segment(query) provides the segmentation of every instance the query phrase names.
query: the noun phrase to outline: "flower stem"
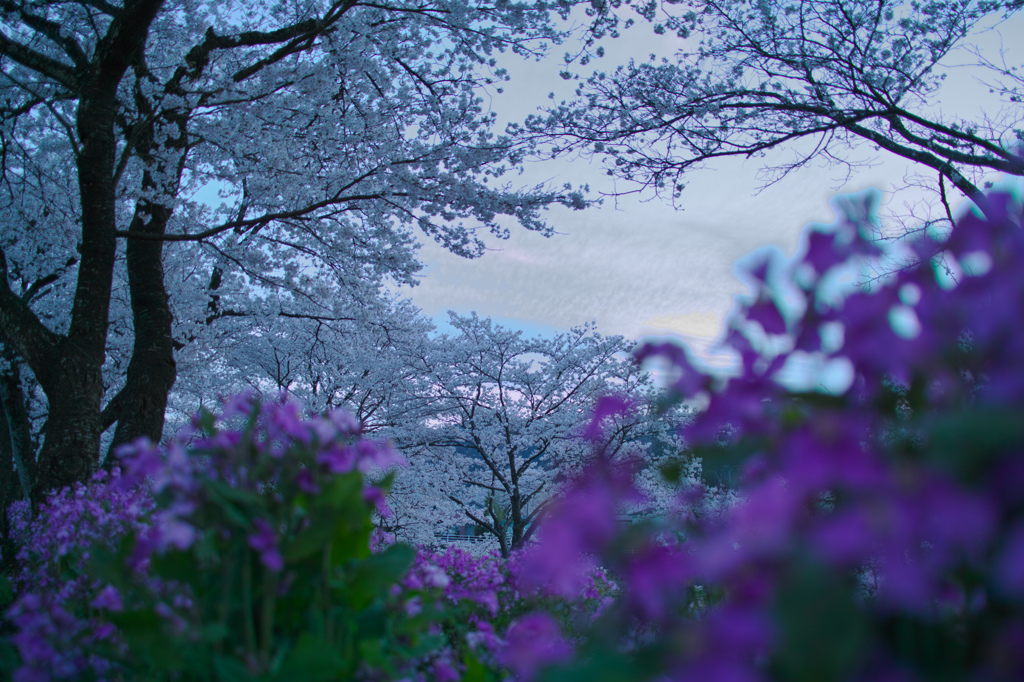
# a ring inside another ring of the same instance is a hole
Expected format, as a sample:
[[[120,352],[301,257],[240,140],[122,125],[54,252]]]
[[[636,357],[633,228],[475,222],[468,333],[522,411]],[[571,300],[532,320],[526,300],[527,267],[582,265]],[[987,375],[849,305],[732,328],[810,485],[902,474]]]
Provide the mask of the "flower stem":
[[[242,598],[243,624],[247,651],[251,653],[257,651],[257,646],[255,630],[254,617],[252,606],[253,602],[252,585],[252,558],[249,552],[245,552],[243,557],[242,566]]]

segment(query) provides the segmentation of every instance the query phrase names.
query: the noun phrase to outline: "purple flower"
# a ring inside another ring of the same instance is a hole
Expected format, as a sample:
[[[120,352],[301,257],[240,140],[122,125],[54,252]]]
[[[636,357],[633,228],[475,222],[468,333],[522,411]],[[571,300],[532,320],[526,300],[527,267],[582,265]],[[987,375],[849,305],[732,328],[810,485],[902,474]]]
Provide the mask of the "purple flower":
[[[295,477],[294,481],[297,487],[303,492],[312,495],[318,494],[320,490],[316,483],[311,471],[307,469],[302,469]]]
[[[417,596],[406,601],[403,607],[404,612],[410,617],[414,617],[422,612],[422,597]]]
[[[627,490],[632,488],[625,472],[591,469],[579,484],[561,501],[555,513],[547,519],[539,531],[541,541],[528,549],[523,560],[528,567],[523,576],[524,583],[531,587],[545,587],[567,598],[574,598],[583,587],[590,572],[595,566],[593,557],[601,554],[616,533],[616,516],[619,503],[627,499]]]
[[[227,421],[237,416],[250,417],[255,408],[256,402],[254,392],[250,389],[232,395],[223,401],[223,407],[221,413],[221,419]]]
[[[357,451],[352,447],[341,447],[337,445],[332,445],[318,455],[318,463],[322,465],[329,473],[336,474],[342,474],[350,472],[355,468],[357,460]]]
[[[1024,600],[1024,521],[1017,523],[1008,536],[995,564],[995,578],[998,588],[1005,594],[1020,600]]]
[[[278,548],[278,541],[271,525],[265,519],[255,519],[256,532],[248,536],[247,541],[249,546],[260,554],[261,561],[270,571],[278,572],[283,569],[284,562]]]
[[[124,475],[119,479],[118,486],[121,490],[128,490],[154,475],[162,468],[163,460],[158,450],[148,438],[142,436],[131,443],[119,446],[115,451],[115,456],[119,458],[124,468]]]
[[[369,485],[363,488],[363,500],[372,504],[381,518],[386,519],[392,518],[393,514],[387,503],[385,491],[376,486]]]
[[[669,361],[679,375],[675,382],[671,385],[671,389],[679,395],[685,398],[693,397],[708,389],[712,378],[697,368],[689,348],[670,342],[659,344],[645,343],[634,352],[634,356],[637,362],[641,363],[652,357],[659,357]]]
[[[868,558],[873,550],[877,549],[872,519],[869,511],[862,506],[840,510],[822,519],[811,535],[813,539],[812,545],[817,553],[830,564],[841,566],[858,566]]]
[[[770,295],[763,293],[759,299],[746,309],[746,319],[759,323],[767,334],[779,335],[787,332],[786,322],[775,301]]]
[[[492,625],[483,620],[476,623],[477,630],[466,634],[467,643],[472,650],[480,647],[490,651],[497,651],[504,643],[495,634]]]
[[[572,656],[572,649],[562,638],[557,625],[548,615],[541,613],[534,613],[523,617],[512,623],[506,635],[506,644],[500,656],[500,661],[515,672],[519,678],[527,682],[532,679],[541,668],[550,664],[567,661]]]
[[[273,436],[284,435],[296,442],[308,445],[311,441],[312,435],[310,426],[302,420],[301,407],[297,400],[287,395],[283,395],[280,402],[267,405],[264,409],[263,416],[267,421],[268,432]],[[272,448],[270,452],[271,456],[278,457],[283,454],[283,450]]]
[[[358,469],[364,473],[368,473],[379,470],[386,470],[396,466],[404,466],[408,463],[403,456],[398,453],[389,442],[378,442],[367,440],[360,440],[356,445],[356,451],[358,458]]]
[[[592,442],[599,442],[603,435],[603,423],[606,419],[626,414],[632,407],[632,402],[621,396],[601,396],[594,407],[591,419],[583,433],[583,437]]]
[[[354,414],[346,410],[340,409],[336,409],[328,413],[328,418],[337,428],[342,434],[349,435],[358,435],[361,431],[361,424]]]
[[[103,609],[115,612],[120,612],[123,608],[123,602],[120,594],[112,585],[106,585],[91,603],[92,608]]]
[[[434,587],[444,589],[450,584],[450,579],[444,571],[436,565],[430,564],[425,564],[422,568],[424,579],[424,584],[430,587]]]
[[[648,621],[662,621],[669,613],[669,609],[673,606],[674,596],[685,594],[686,582],[691,576],[690,561],[686,554],[673,548],[657,545],[649,545],[631,556],[625,570],[626,588],[626,595],[630,608],[642,619]]]
[[[834,232],[826,232],[819,230],[807,230],[805,234],[807,247],[803,257],[803,262],[811,265],[820,276],[835,266],[845,262],[846,256],[836,244],[837,236]]]
[[[458,682],[462,677],[453,666],[451,661],[446,657],[443,656],[436,659],[431,666],[431,670],[432,674],[431,679],[437,682]]]
[[[195,527],[189,523],[181,519],[171,511],[163,511],[154,516],[154,529],[156,533],[156,545],[161,550],[169,547],[173,547],[182,550],[187,549],[194,543],[197,533]]]

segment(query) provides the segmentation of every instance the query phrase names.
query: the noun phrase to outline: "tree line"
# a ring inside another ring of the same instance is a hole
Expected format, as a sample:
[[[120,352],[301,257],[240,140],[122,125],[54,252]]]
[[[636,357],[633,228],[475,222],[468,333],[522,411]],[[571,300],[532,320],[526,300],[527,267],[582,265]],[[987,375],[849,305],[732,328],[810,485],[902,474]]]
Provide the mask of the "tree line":
[[[436,402],[437,447],[475,447],[482,461],[501,455],[510,468],[487,465],[491,479],[448,494],[450,504],[478,510],[481,525],[497,524],[498,508],[488,515],[486,491],[521,500],[541,494],[537,469],[514,437],[475,440],[478,425],[511,434],[510,415],[521,421],[534,452],[563,446],[571,420],[543,410],[559,403],[578,411],[599,385],[639,383],[638,374],[611,361],[613,342],[582,329],[535,347],[476,318],[457,318],[459,342],[429,346],[417,311],[383,293],[385,284],[415,282],[417,233],[467,258],[483,255],[482,232],[507,236],[507,223],[551,235],[543,210],[554,205],[584,210],[592,198],[571,186],[516,187],[506,179],[528,159],[569,153],[601,157],[609,174],[684,200],[684,174],[724,156],[756,157],[806,138],[814,147],[771,172],[783,174],[815,160],[848,165],[855,143],[908,159],[935,177],[936,194],[952,220],[952,192],[979,202],[986,173],[1024,174],[1015,146],[1021,142],[1019,71],[976,50],[987,30],[1021,9],[1022,2],[742,1],[540,3],[323,0],[309,3],[245,3],[232,12],[222,2],[3,0],[0,4],[0,400],[3,503],[85,480],[117,446],[143,436],[159,441],[172,419],[243,381],[305,393],[311,407],[350,406],[373,430],[422,420],[423,396]],[[643,26],[689,41],[672,60],[628,64],[578,77],[577,95],[499,133],[481,95],[506,77],[499,56],[541,57],[556,44],[574,45],[563,74],[571,80],[603,52],[602,44]],[[942,60],[972,49],[1004,108],[970,121],[942,112]],[[430,466],[469,479],[470,464],[437,456]],[[503,416],[482,403],[501,395],[515,405]],[[513,521],[508,542],[521,541],[529,521]],[[428,386],[415,402],[399,387]]]

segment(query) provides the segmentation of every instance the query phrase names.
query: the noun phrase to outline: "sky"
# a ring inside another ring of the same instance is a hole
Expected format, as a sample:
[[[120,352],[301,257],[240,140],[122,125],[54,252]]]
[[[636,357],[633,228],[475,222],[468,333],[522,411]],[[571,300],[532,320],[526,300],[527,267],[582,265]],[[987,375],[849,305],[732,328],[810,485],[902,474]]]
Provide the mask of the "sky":
[[[847,179],[845,168],[807,167],[764,189],[758,172],[773,161],[787,160],[795,151],[791,147],[765,159],[726,159],[687,175],[687,186],[676,206],[653,196],[606,198],[602,206],[577,212],[556,208],[548,213],[557,234],[550,238],[513,228],[510,240],[488,239],[489,253],[473,261],[454,256],[433,243],[425,243],[419,254],[427,266],[417,287],[401,290],[445,332],[448,309],[492,317],[496,322],[531,334],[552,334],[591,321],[600,333],[634,339],[668,336],[688,344],[709,366],[729,364],[730,356],[711,352],[737,295],[747,294],[747,287],[737,275],[735,262],[757,248],[776,247],[788,257],[794,256],[802,230],[808,223],[833,223],[832,199],[836,194],[877,188],[883,191],[883,201],[901,205],[917,198],[910,190],[893,197],[890,190],[902,184],[912,165],[890,155],[882,156],[865,147],[858,155],[879,162]],[[513,80],[490,102],[500,121],[520,120],[548,102],[548,92],[555,91],[557,100],[572,94],[558,76],[560,51],[556,47],[554,60],[537,63],[506,62]],[[565,158],[530,164],[523,175],[512,179],[516,184],[529,185],[540,182],[588,184],[598,193],[634,188],[604,176],[597,161]],[[639,24],[609,46],[608,54],[594,65],[608,70],[634,56],[640,59],[653,50],[665,55],[682,46],[676,37],[659,39],[647,27]],[[946,113],[976,114],[992,101],[970,71],[954,68],[943,88],[940,104]],[[1002,27],[1002,36],[1024,35],[1024,20],[1019,16]],[[987,45],[995,49],[998,35],[989,33]]]

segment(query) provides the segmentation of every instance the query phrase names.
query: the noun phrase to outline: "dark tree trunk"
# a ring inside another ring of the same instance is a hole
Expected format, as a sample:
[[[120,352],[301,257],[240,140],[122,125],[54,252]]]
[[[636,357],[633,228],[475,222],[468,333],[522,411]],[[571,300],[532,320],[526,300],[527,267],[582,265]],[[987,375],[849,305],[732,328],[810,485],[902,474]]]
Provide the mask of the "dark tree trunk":
[[[38,458],[39,475],[34,490],[35,497],[46,491],[62,488],[87,479],[97,468],[101,433],[99,417],[103,388],[101,368],[102,362],[86,355],[76,348],[67,348],[73,343],[66,339],[61,345],[62,351],[46,371],[34,370],[48,399],[48,414],[44,429],[44,439]]]
[[[5,348],[4,357],[10,368],[0,373],[0,419],[6,429],[6,435],[0,435],[0,455],[5,461],[9,458],[18,482],[22,499],[31,500],[31,493],[37,474],[34,448],[31,437],[31,430],[26,401],[22,385],[20,360]]]
[[[104,390],[101,370],[105,354],[116,245],[115,118],[118,112],[117,89],[128,68],[138,61],[152,22],[162,5],[162,0],[128,0],[97,45],[87,67],[75,73],[73,85],[79,103],[75,123],[79,146],[76,162],[82,218],[81,255],[68,334],[63,338],[45,329],[26,304],[8,289],[6,262],[1,262],[0,313],[4,337],[33,370],[49,402],[44,442],[38,456],[39,474],[33,494],[67,486],[87,478],[98,465],[101,428],[101,403]]]
[[[163,241],[129,238],[127,245],[127,263],[134,331],[134,344],[125,387],[115,399],[118,403],[117,426],[107,459],[111,463],[115,462],[111,456],[117,446],[144,435],[154,442],[161,440],[168,395],[176,379],[176,370],[172,332],[173,318],[165,285],[162,259]],[[164,206],[141,202],[129,231],[144,234],[163,235],[171,212]]]

